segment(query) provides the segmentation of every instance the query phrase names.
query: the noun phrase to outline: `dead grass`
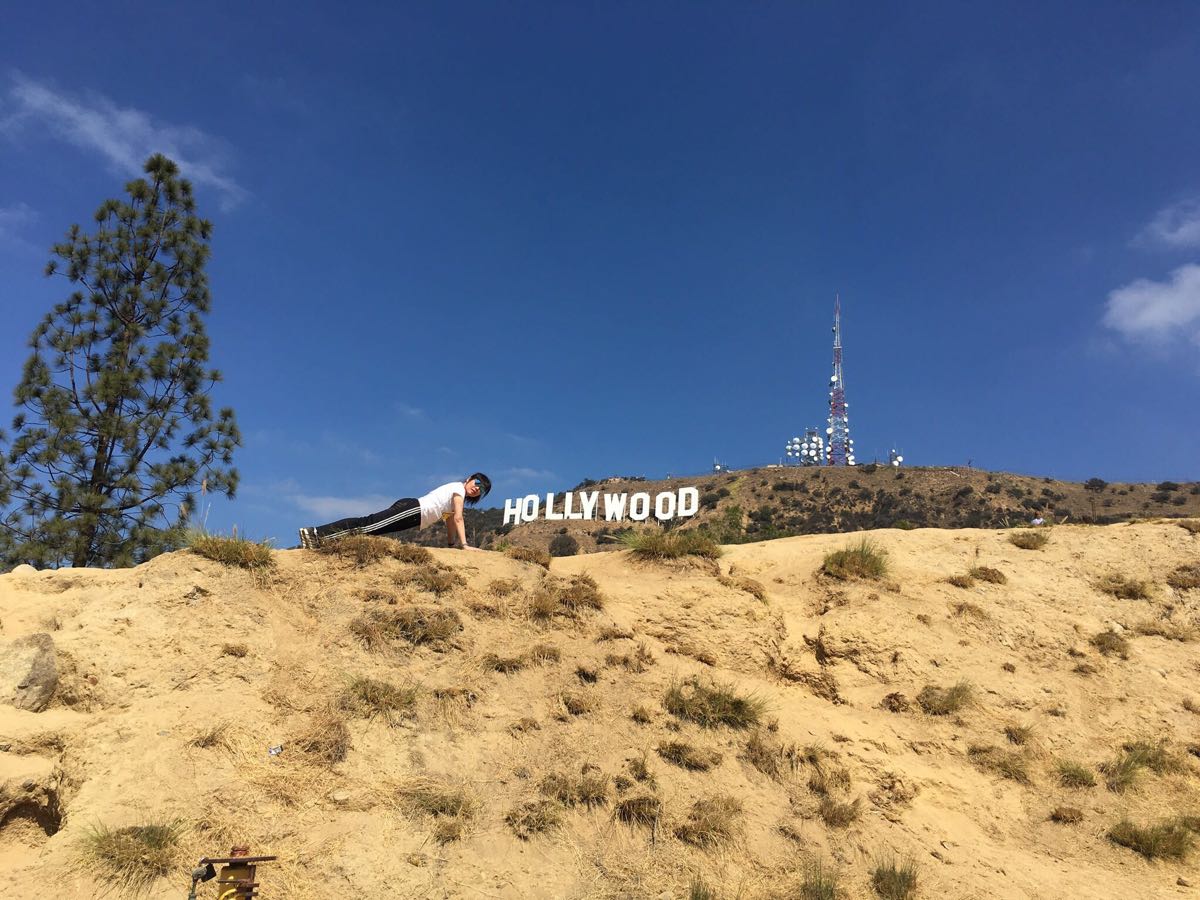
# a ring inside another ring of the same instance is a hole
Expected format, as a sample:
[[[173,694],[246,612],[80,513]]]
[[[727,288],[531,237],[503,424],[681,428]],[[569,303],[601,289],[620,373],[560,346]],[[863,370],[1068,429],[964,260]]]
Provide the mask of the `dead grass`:
[[[649,724],[652,720],[653,716],[649,709],[641,704],[633,709],[631,713],[631,719],[638,724]]]
[[[561,652],[558,647],[547,643],[538,643],[533,645],[526,651],[526,655],[531,662],[540,665],[561,661]]]
[[[1058,806],[1049,814],[1049,819],[1054,822],[1062,824],[1077,824],[1083,820],[1084,816],[1082,811],[1076,807],[1062,806]]]
[[[1108,837],[1112,842],[1133,850],[1148,859],[1164,858],[1169,859],[1183,859],[1192,847],[1194,839],[1190,829],[1180,820],[1168,820],[1153,825],[1139,826],[1124,818],[1109,830]]]
[[[520,840],[529,840],[535,835],[544,833],[558,827],[562,820],[562,811],[559,805],[549,800],[539,799],[524,801],[513,808],[505,815],[505,821]]]
[[[614,816],[621,821],[631,825],[638,825],[651,828],[656,828],[662,814],[662,804],[658,797],[650,795],[640,795],[623,799],[616,804],[614,811]]]
[[[954,614],[958,616],[970,616],[977,619],[984,620],[989,618],[988,613],[981,607],[969,601],[959,601],[952,606]]]
[[[324,555],[333,556],[350,561],[357,567],[361,568],[387,558],[396,559],[402,562],[423,565],[433,564],[433,557],[425,547],[388,538],[366,535],[354,535],[348,537],[323,543],[318,552]]]
[[[653,788],[657,786],[657,780],[649,766],[648,755],[644,750],[641,756],[632,758],[627,761],[627,767],[631,775],[635,780]]]
[[[1089,768],[1078,762],[1066,759],[1060,759],[1057,764],[1057,768],[1060,784],[1069,788],[1091,788],[1096,786],[1097,782],[1095,775]]]
[[[830,796],[826,796],[821,802],[819,808],[819,814],[828,827],[843,828],[859,818],[861,811],[861,797],[849,802],[840,801]]]
[[[810,862],[806,867],[801,881],[799,885],[799,900],[838,900],[841,896],[839,884],[839,878],[836,871],[827,867],[820,861]]]
[[[100,823],[86,829],[81,840],[80,851],[84,866],[115,886],[135,894],[147,890],[154,881],[169,874],[175,865],[183,830],[182,824],[178,820],[159,823],[149,823],[112,828]]]
[[[1118,599],[1137,600],[1146,600],[1151,596],[1150,586],[1148,582],[1131,579],[1116,573],[1104,576],[1094,584],[1097,589]]]
[[[719,900],[717,893],[712,889],[698,876],[694,876],[689,886],[688,896],[688,900]]]
[[[596,637],[596,642],[601,642],[628,639],[633,639],[634,633],[630,630],[611,625],[600,627]]]
[[[890,712],[897,713],[906,712],[911,708],[911,704],[905,695],[901,692],[892,692],[885,696],[880,703],[880,707]]]
[[[917,696],[917,702],[927,714],[937,716],[945,716],[963,709],[971,700],[973,695],[973,689],[970,683],[964,680],[948,688],[943,688],[931,685],[926,685]]]
[[[240,643],[226,643],[222,645],[221,656],[228,656],[236,658],[243,658],[247,656],[249,652],[248,645]]]
[[[841,580],[852,578],[879,579],[886,575],[889,567],[887,551],[869,538],[863,538],[856,543],[843,549],[829,553],[824,558],[820,571],[826,575]]]
[[[971,575],[954,575],[946,579],[947,583],[959,588],[966,589],[972,588],[976,582]]]
[[[1010,743],[1015,745],[1022,746],[1028,744],[1034,733],[1034,729],[1032,725],[1008,725],[1003,730],[1003,732]]]
[[[311,761],[328,767],[341,762],[346,758],[351,745],[349,730],[343,713],[339,710],[331,708],[324,708],[313,714],[306,729],[291,741],[291,746],[303,753]]]
[[[718,559],[722,552],[720,546],[703,532],[694,529],[665,531],[655,530],[630,531],[621,536],[619,541],[635,558],[651,560],[675,559],[692,556],[708,559]]]
[[[523,717],[510,725],[508,729],[510,733],[514,735],[523,734],[533,731],[540,730],[541,726],[537,720],[530,717]]]
[[[908,859],[900,862],[893,858],[876,863],[872,872],[872,886],[876,894],[884,900],[906,900],[915,893],[918,883],[918,873],[915,861]]]
[[[262,572],[273,569],[275,565],[269,541],[256,542],[237,535],[227,536],[197,532],[189,536],[188,547],[192,552],[224,565]]]
[[[719,846],[731,840],[738,831],[742,814],[742,805],[740,800],[728,795],[713,795],[696,800],[688,812],[687,821],[675,828],[675,834],[680,840],[698,847],[707,848]]]
[[[232,748],[228,735],[230,723],[224,720],[213,724],[200,732],[188,741],[188,745],[201,749],[218,749],[231,750]]]
[[[525,654],[509,657],[500,656],[489,652],[480,659],[480,664],[485,670],[505,674],[511,674],[523,670],[527,666],[529,661]]]
[[[1030,550],[1040,550],[1049,542],[1050,536],[1049,529],[1021,529],[1010,533],[1007,538],[1011,544],[1021,549]]]
[[[505,555],[515,560],[535,564],[549,570],[551,563],[551,555],[546,551],[540,549],[510,545],[504,551]]]
[[[686,770],[706,772],[719,765],[723,756],[718,752],[704,748],[698,748],[685,741],[670,741],[659,745],[655,750],[663,759]]]
[[[1136,625],[1133,630],[1140,635],[1159,637],[1184,643],[1196,641],[1198,634],[1198,629],[1194,625],[1187,623],[1176,623],[1164,620],[1147,620]]]
[[[544,777],[540,786],[541,792],[566,806],[583,806],[589,809],[608,804],[611,778],[592,767],[585,766],[579,775],[575,775],[553,772]]]
[[[819,796],[829,797],[835,793],[848,791],[851,784],[850,772],[842,767],[827,766],[819,759],[815,759],[810,756],[809,761],[812,768],[807,784],[810,791]]]
[[[1117,793],[1123,793],[1133,787],[1142,771],[1148,769],[1159,775],[1182,771],[1184,767],[1182,760],[1168,749],[1164,741],[1154,742],[1140,740],[1124,744],[1119,754],[1113,759],[1103,764],[1099,767],[1109,789]]]
[[[709,728],[725,725],[735,729],[744,729],[759,723],[765,708],[763,701],[752,695],[741,696],[732,685],[713,682],[704,682],[694,677],[686,681],[672,683],[664,698],[663,705],[666,710],[679,718]]]
[[[488,593],[497,598],[502,598],[507,597],[516,592],[521,588],[521,581],[514,577],[513,578],[492,580],[488,586]]]
[[[397,686],[387,681],[366,677],[355,677],[341,695],[338,704],[339,708],[355,716],[370,719],[380,716],[391,725],[403,719],[415,717],[419,691],[415,685]]]
[[[640,674],[645,672],[649,667],[655,663],[655,658],[645,643],[641,642],[632,653],[606,655],[606,664],[614,667],[618,666],[633,674]]]
[[[986,567],[973,567],[969,573],[971,577],[977,580],[993,584],[1006,584],[1008,579],[1002,572],[994,568]]]
[[[454,588],[465,584],[465,580],[458,572],[432,564],[428,564],[409,569],[394,576],[394,582],[399,586],[408,586],[440,596],[453,590]]]
[[[1026,785],[1031,783],[1027,760],[1020,752],[1004,750],[994,746],[975,745],[968,748],[968,756],[980,769],[993,772],[1007,779]]]
[[[752,732],[744,746],[741,757],[762,773],[775,780],[783,780],[786,776],[795,774],[801,763],[800,752],[795,744],[784,744],[765,729],[757,728]]]
[[[1175,524],[1186,530],[1191,534],[1196,535],[1200,535],[1200,519],[1186,519],[1182,520],[1177,520]]]
[[[1200,562],[1180,565],[1167,576],[1166,581],[1169,586],[1178,590],[1200,589]]]
[[[587,610],[598,611],[604,608],[604,600],[599,591],[596,581],[588,574],[578,574],[568,580],[554,577],[545,578],[530,600],[529,615],[536,620],[548,621],[557,616],[577,618]]]
[[[559,703],[566,713],[572,716],[581,716],[595,711],[599,706],[599,701],[595,696],[589,693],[578,694],[565,692],[559,695]]]
[[[1128,659],[1129,643],[1126,639],[1116,632],[1110,630],[1095,634],[1089,641],[1103,656],[1118,656],[1123,660]]]
[[[442,647],[458,632],[462,630],[462,620],[456,611],[437,607],[407,606],[383,609],[373,608],[351,622],[349,628],[368,650],[374,650],[387,645],[390,640],[402,639],[414,646],[427,645],[436,649]]]
[[[477,815],[478,803],[466,787],[430,778],[421,777],[410,780],[396,787],[395,798],[398,807],[412,819],[434,819],[434,837],[440,845],[461,839],[470,823]]]
[[[741,576],[729,576],[722,574],[717,577],[718,582],[723,586],[743,591],[750,594],[760,601],[766,602],[767,597],[765,586],[760,582],[752,578]]]

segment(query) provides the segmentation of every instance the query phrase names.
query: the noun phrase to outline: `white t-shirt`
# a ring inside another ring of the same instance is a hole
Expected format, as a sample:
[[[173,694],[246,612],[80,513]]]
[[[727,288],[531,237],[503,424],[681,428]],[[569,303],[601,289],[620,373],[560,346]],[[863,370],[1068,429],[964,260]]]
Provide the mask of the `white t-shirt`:
[[[465,490],[463,481],[445,483],[419,498],[421,513],[421,528],[425,528],[443,519],[450,517],[453,511],[453,498],[456,494],[465,498]]]

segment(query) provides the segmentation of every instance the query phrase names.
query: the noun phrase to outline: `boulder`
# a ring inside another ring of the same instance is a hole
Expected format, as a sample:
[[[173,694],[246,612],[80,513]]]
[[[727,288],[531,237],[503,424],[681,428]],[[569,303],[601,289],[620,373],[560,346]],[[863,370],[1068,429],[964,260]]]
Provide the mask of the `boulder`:
[[[38,633],[0,644],[0,701],[24,710],[36,712],[44,710],[54,695],[59,679],[53,640],[48,633]]]

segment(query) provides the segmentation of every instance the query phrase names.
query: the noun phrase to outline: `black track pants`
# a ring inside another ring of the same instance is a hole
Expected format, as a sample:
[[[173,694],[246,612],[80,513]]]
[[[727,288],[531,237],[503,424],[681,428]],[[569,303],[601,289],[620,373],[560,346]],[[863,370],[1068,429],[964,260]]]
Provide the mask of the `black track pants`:
[[[418,500],[413,498],[401,498],[386,509],[366,516],[346,518],[318,527],[317,534],[324,539],[332,539],[355,533],[378,534],[405,530],[420,527],[421,513]]]

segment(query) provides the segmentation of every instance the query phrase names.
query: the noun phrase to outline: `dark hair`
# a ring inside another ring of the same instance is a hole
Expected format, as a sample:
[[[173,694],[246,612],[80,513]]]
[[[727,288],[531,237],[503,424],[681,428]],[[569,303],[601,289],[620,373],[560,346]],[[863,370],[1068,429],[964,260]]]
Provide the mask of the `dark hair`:
[[[479,497],[465,497],[464,500],[469,505],[474,505],[491,491],[491,482],[487,475],[481,472],[476,472],[469,476],[465,481],[479,480],[481,489]]]

